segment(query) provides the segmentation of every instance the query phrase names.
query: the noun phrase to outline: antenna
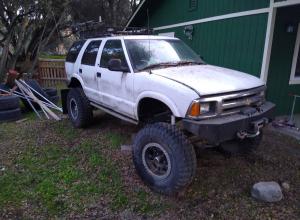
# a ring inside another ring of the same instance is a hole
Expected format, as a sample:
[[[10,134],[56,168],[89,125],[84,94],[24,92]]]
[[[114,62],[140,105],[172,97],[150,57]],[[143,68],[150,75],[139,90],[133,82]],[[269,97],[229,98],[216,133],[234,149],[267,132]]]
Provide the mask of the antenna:
[[[150,45],[150,37],[149,39],[150,31],[150,27],[149,12],[149,8],[147,8],[147,27],[148,37],[149,51],[149,55],[151,50]],[[149,3],[148,1],[148,5],[149,7]]]
[[[150,34],[150,23],[149,12],[149,8],[147,8],[147,22],[148,34]]]

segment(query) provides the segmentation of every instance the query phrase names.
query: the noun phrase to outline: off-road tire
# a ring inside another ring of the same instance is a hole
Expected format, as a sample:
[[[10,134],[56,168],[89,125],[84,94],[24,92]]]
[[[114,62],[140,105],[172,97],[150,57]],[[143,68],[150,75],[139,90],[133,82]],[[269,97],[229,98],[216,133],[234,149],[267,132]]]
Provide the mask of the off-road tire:
[[[141,178],[150,188],[156,192],[168,195],[173,195],[179,192],[184,188],[191,183],[195,175],[197,166],[194,148],[182,132],[175,126],[165,123],[159,123],[149,124],[138,133],[134,141],[133,152],[133,161],[136,168],[137,172]],[[156,143],[160,145],[169,156],[171,168],[169,175],[162,179],[152,174],[145,165],[145,159],[143,159],[143,151],[145,147],[152,143]]]
[[[92,108],[87,98],[84,93],[82,88],[72,88],[69,92],[67,98],[67,102],[68,114],[71,121],[74,127],[78,128],[82,128],[86,127],[90,124],[93,117],[93,113]],[[73,116],[71,106],[72,102],[76,103],[78,109],[78,113],[77,118]]]
[[[16,108],[16,109],[1,111],[0,112],[0,122],[6,122],[19,120],[21,117],[21,112],[20,108]]]
[[[235,156],[235,155],[239,156],[240,155],[246,155],[254,153],[258,148],[263,138],[263,133],[261,130],[261,133],[257,136],[253,138],[246,138],[243,140],[234,140],[223,143],[220,145],[221,151],[229,155]]]
[[[46,88],[42,90],[47,94],[47,95],[51,97],[59,95],[58,94],[58,93],[57,89],[53,88]]]
[[[14,109],[19,108],[19,98],[16,96],[13,95],[9,96],[0,96],[0,111],[2,111]]]

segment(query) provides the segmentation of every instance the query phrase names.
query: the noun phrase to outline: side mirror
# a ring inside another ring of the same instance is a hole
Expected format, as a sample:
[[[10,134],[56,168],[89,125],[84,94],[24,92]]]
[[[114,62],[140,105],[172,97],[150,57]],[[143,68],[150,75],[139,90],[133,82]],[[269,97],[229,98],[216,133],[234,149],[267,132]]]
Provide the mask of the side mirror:
[[[122,66],[122,63],[120,59],[113,59],[109,60],[108,64],[108,68],[110,71],[123,72],[129,72],[129,68],[127,67]]]

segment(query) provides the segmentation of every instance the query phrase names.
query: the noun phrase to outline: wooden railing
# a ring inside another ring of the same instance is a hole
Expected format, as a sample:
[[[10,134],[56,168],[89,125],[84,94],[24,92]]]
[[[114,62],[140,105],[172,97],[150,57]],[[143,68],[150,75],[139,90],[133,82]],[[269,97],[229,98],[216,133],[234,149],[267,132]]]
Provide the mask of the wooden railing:
[[[41,84],[45,87],[57,86],[58,85],[65,83],[67,78],[66,76],[65,69],[65,60],[51,59],[39,59],[39,80]]]

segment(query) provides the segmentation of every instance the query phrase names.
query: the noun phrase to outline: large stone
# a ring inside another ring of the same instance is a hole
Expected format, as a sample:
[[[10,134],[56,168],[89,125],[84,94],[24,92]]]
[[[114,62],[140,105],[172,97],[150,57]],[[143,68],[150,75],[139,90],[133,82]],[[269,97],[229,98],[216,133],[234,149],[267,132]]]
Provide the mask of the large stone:
[[[260,183],[256,183],[252,188],[251,193],[252,197],[258,200],[266,202],[277,202],[281,200],[282,200],[283,196],[281,188],[279,184],[275,182],[258,182]]]

